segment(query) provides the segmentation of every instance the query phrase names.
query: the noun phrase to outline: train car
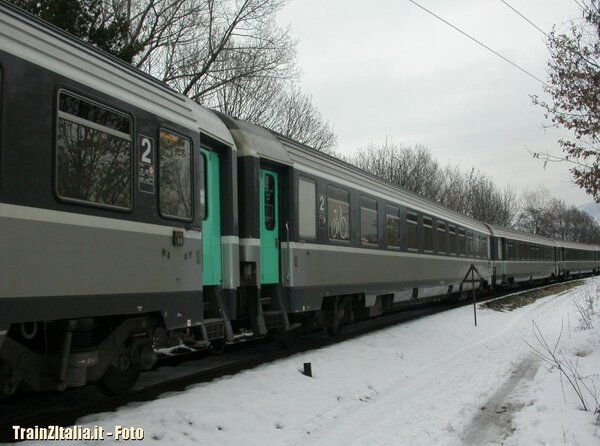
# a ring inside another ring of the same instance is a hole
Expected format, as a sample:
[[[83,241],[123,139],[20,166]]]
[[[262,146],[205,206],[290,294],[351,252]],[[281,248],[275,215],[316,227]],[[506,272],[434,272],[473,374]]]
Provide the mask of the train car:
[[[599,247],[595,245],[590,245],[579,243],[564,241],[557,241],[557,266],[560,277],[565,278],[578,277],[595,273],[600,270],[599,262],[600,258],[598,255]]]
[[[204,108],[145,74],[0,0],[0,392],[0,396],[13,394],[18,387],[41,391],[60,390],[95,382],[109,395],[129,390],[141,370],[151,368],[156,361],[155,348],[175,339],[200,348],[221,348],[227,342],[270,335],[287,341],[300,329],[308,331],[323,327],[335,335],[343,324],[435,300],[455,298],[474,288],[585,274],[599,270],[599,247],[564,243],[487,225],[395,186],[357,168],[269,130]]]
[[[333,333],[343,324],[362,317],[375,316],[407,304],[447,297],[468,288],[463,281],[472,263],[487,281],[491,279],[490,230],[484,224],[379,179],[353,166],[262,128],[219,114],[231,132],[238,149],[240,215],[240,263],[242,294],[250,297],[256,314],[265,313],[265,324],[253,324],[262,330],[272,327],[288,329],[295,324],[310,326],[322,324]]]
[[[510,286],[517,283],[524,282],[538,281],[546,279],[556,279],[559,275],[556,262],[557,248],[557,242],[552,239],[509,228],[489,225],[492,235],[493,278],[491,283],[495,286]]]
[[[237,156],[231,134],[215,115],[126,64],[1,1],[0,10],[0,280],[0,395],[12,394],[18,386],[36,390],[62,389],[96,381],[106,393],[118,393],[130,387],[140,370],[150,368],[156,359],[152,346],[154,329],[196,331],[196,337],[205,344],[227,332],[225,312],[237,289],[237,191],[235,180]]]

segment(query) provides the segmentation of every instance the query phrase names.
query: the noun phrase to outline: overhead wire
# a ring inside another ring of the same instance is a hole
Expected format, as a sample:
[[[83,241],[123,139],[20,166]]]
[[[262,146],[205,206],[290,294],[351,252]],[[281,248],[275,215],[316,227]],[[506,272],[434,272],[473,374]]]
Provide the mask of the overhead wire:
[[[452,28],[463,35],[486,49],[490,52],[499,57],[519,70],[532,78],[536,80],[545,86],[549,86],[545,82],[536,76],[514,62],[504,56],[469,34],[459,28],[441,17],[418,3],[414,0],[407,0],[428,13]]]
[[[504,0],[500,0],[500,1],[513,11],[522,18],[539,31],[547,37],[547,33],[540,28],[534,23],[524,15],[509,4]]]

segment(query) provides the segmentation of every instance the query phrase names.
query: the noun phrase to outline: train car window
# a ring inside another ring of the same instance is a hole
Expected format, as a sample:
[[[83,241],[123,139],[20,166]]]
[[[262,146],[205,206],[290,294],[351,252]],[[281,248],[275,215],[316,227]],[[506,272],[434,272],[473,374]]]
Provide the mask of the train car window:
[[[517,248],[517,258],[520,260],[527,260],[527,248],[526,243],[522,242],[516,242]]]
[[[193,215],[192,198],[192,159],[191,140],[161,128],[159,142],[159,210],[163,216],[180,219],[191,220]]]
[[[431,217],[423,217],[424,241],[424,251],[429,252],[433,252],[433,225]]]
[[[449,251],[450,255],[456,255],[457,253],[457,246],[456,229],[454,225],[449,225],[448,231],[449,233]]]
[[[446,239],[446,223],[438,221],[437,223],[436,244],[436,249],[437,253],[442,254],[447,254]]]
[[[275,201],[276,197],[275,186],[275,179],[273,175],[269,174],[264,174],[264,218],[265,228],[271,232],[275,227]]]
[[[407,248],[410,250],[419,250],[418,239],[418,218],[416,213],[409,211],[408,210],[406,219],[407,221]]]
[[[337,187],[327,186],[327,198],[329,237],[331,240],[350,241],[350,194],[348,191],[336,188]]]
[[[496,260],[503,260],[502,245],[502,240],[498,238],[497,240],[496,238],[497,243],[496,256]]]
[[[469,230],[467,232],[467,255],[470,257],[474,257],[474,244],[473,231]]]
[[[316,185],[313,181],[299,178],[298,187],[298,225],[300,237],[307,238],[316,238],[317,213],[316,206]]]
[[[386,205],[386,245],[389,247],[400,248],[400,225],[399,208],[392,206]]]
[[[486,242],[486,236],[482,234],[479,234],[479,244],[480,248],[479,252],[480,254],[480,258],[486,259],[484,258],[488,257],[486,255],[486,250],[484,246],[484,244],[488,244]]]
[[[361,225],[361,243],[374,245],[378,243],[378,221],[377,202],[371,198],[361,197],[360,205]]]
[[[209,171],[208,162],[208,158],[205,153],[200,152],[203,159],[203,171],[204,185],[204,189],[200,191],[201,197],[201,202],[204,208],[204,215],[203,220],[206,221],[209,215],[209,184],[208,177]]]
[[[462,256],[466,256],[467,254],[466,229],[461,227],[460,229],[459,227],[459,255]]]
[[[482,249],[482,256],[480,256],[484,259],[488,259],[489,257],[488,250],[489,238],[487,235],[483,235],[481,239]]]
[[[479,234],[478,233],[474,233],[473,238],[473,256],[477,258],[481,258],[481,250]]]
[[[528,246],[529,250],[528,255],[528,259],[531,260],[535,260],[535,248],[534,244],[529,243]]]
[[[128,115],[64,91],[60,91],[58,103],[56,153],[56,192],[61,199],[126,210],[130,210],[133,206],[132,181],[132,120]]]
[[[516,254],[515,243],[511,240],[507,240],[507,246],[506,259],[509,260],[514,260],[516,259],[515,254]]]

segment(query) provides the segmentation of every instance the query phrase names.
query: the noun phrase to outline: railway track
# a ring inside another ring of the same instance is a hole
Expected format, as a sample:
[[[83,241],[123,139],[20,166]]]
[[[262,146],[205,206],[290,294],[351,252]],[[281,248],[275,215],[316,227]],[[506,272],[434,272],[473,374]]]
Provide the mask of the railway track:
[[[282,349],[274,342],[249,343],[245,348],[237,348],[225,355],[202,357],[194,354],[186,355],[174,360],[170,358],[153,371],[142,374],[139,384],[127,394],[116,397],[105,397],[93,386],[62,392],[40,394],[23,392],[5,400],[0,400],[0,442],[14,442],[13,426],[28,427],[57,425],[58,426],[71,426],[79,419],[87,415],[115,410],[129,403],[150,401],[167,392],[182,391],[191,385],[205,383],[224,376],[233,375],[276,360],[350,339],[403,322],[412,320],[471,303],[467,300],[458,302],[440,302],[424,307],[410,309],[368,320],[344,327],[343,331],[334,338],[329,337],[323,332],[317,332],[301,336],[296,344],[288,349]],[[518,295],[544,289],[549,289],[560,284],[553,284],[540,287],[528,288],[518,291],[508,291],[500,294],[488,296],[484,300],[499,299],[513,294]]]

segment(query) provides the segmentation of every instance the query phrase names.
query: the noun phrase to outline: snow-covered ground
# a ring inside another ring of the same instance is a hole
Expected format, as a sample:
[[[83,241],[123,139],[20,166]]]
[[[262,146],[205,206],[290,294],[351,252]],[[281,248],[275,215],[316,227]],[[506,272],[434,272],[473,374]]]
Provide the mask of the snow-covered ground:
[[[586,391],[584,396],[592,411],[585,411],[565,376],[533,354],[532,347],[543,353],[534,331],[536,325],[552,350],[562,332],[556,352],[565,361],[577,362],[577,371],[584,379],[579,383],[600,389],[600,317],[593,315],[593,328],[584,330],[573,301],[577,299],[585,305],[586,296],[600,299],[600,280],[594,277],[581,287],[563,294],[547,297],[509,313],[478,308],[478,328],[473,325],[472,307],[468,306],[403,324],[326,348],[305,353],[231,377],[192,387],[184,392],[166,395],[154,402],[131,405],[116,412],[91,416],[79,421],[88,426],[99,425],[110,431],[116,425],[142,427],[145,432],[144,442],[184,445],[423,445],[493,444],[522,445],[543,444],[600,445],[600,428],[593,412],[597,403]],[[304,362],[312,362],[313,379],[299,372]]]

